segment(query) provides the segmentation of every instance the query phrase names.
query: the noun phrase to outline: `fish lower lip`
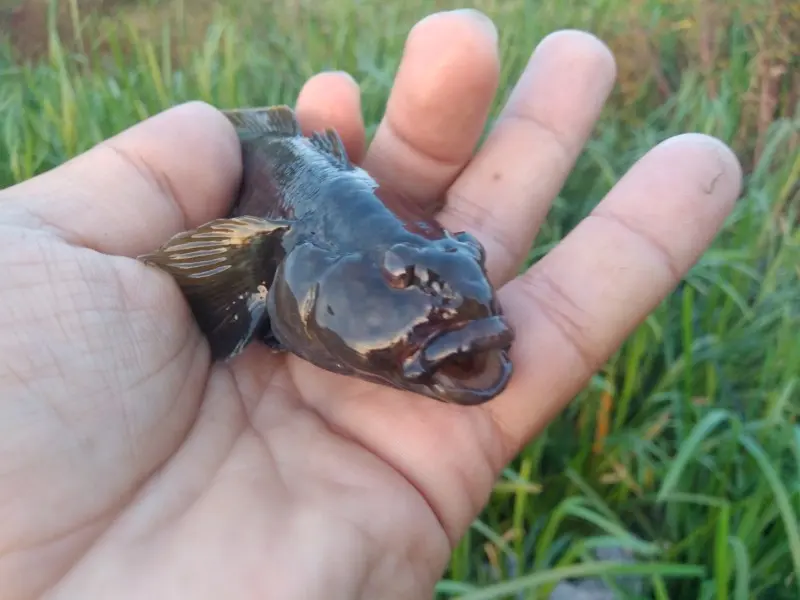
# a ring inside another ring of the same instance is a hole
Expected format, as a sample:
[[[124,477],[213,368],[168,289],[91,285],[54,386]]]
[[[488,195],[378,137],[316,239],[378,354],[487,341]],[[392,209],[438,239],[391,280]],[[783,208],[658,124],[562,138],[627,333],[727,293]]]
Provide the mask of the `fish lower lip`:
[[[476,374],[456,374],[446,363],[432,374],[433,390],[439,398],[448,402],[463,405],[477,405],[482,404],[492,399],[504,391],[510,380],[513,370],[513,366],[505,349],[495,349],[482,353],[483,364]]]
[[[422,383],[427,380],[441,399],[461,404],[479,404],[490,399],[502,391],[510,378],[512,367],[508,353],[515,334],[501,315],[464,323],[433,336],[406,364],[406,378]]]

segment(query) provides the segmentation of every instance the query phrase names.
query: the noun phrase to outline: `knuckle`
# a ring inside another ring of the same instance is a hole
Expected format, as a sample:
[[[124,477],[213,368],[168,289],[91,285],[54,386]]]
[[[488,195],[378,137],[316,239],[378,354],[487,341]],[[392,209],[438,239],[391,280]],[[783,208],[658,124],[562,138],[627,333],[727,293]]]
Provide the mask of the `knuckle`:
[[[474,233],[486,248],[488,260],[496,265],[501,265],[503,269],[516,267],[527,252],[527,247],[518,247],[514,242],[514,236],[508,235],[489,206],[476,201],[468,195],[451,189],[447,202],[442,212],[450,219],[458,224],[458,228]]]
[[[672,280],[677,281],[683,277],[683,270],[679,266],[673,254],[666,245],[662,242],[651,232],[634,224],[618,213],[608,210],[601,210],[597,209],[588,218],[600,219],[616,227],[620,228],[627,234],[652,251],[656,255],[656,260],[664,266]]]
[[[534,110],[522,106],[502,116],[503,126],[516,128],[522,131],[528,131],[527,139],[536,141],[540,147],[547,148],[547,152],[539,154],[539,159],[550,158],[554,172],[558,172],[563,169],[563,165],[572,163],[577,152],[571,136],[541,116]]]
[[[588,372],[595,372],[605,360],[594,351],[595,345],[592,330],[592,316],[570,297],[549,274],[542,270],[533,271],[527,276],[520,279],[522,290],[528,300],[534,304],[533,309],[538,311],[561,335],[570,346],[575,350]]]

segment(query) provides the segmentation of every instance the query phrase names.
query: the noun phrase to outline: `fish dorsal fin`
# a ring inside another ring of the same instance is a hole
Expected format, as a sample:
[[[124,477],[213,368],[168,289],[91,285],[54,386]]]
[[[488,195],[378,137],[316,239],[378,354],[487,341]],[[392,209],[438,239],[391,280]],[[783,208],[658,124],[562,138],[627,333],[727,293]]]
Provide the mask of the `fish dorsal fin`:
[[[240,141],[249,144],[265,137],[280,138],[291,138],[296,137],[305,139],[336,168],[350,172],[372,189],[378,188],[377,182],[365,171],[351,162],[343,142],[337,131],[331,128],[312,133],[308,138],[304,136],[294,111],[287,104],[267,107],[223,110],[222,112],[236,128]]]
[[[348,170],[354,168],[348,156],[342,140],[338,133],[334,129],[328,128],[323,132],[315,132],[309,137],[310,141],[316,148],[327,156],[335,166]]]
[[[265,135],[279,137],[298,137],[303,135],[300,126],[293,110],[289,106],[283,105],[257,108],[224,110],[223,113],[236,128],[240,136],[260,136]]]

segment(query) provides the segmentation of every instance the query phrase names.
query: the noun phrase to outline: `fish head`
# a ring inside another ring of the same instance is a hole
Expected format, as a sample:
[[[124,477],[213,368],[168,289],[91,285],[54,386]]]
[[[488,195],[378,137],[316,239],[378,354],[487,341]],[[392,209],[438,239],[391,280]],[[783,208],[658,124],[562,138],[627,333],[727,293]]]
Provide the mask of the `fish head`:
[[[315,247],[297,248],[286,257],[270,292],[272,328],[285,345],[316,364],[332,370],[356,375],[444,401],[460,404],[480,404],[493,398],[505,388],[513,370],[508,354],[515,335],[502,314],[500,303],[486,273],[484,249],[472,235],[461,233],[434,240],[416,240],[384,245],[370,252],[354,253],[334,259]]]

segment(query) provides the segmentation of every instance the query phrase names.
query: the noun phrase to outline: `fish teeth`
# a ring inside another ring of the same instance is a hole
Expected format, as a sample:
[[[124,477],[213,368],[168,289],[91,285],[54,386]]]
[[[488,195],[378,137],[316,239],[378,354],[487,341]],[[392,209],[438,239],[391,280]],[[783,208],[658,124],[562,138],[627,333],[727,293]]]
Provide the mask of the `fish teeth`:
[[[442,287],[439,281],[432,281],[430,285],[432,289],[435,293],[440,294],[442,291]]]

